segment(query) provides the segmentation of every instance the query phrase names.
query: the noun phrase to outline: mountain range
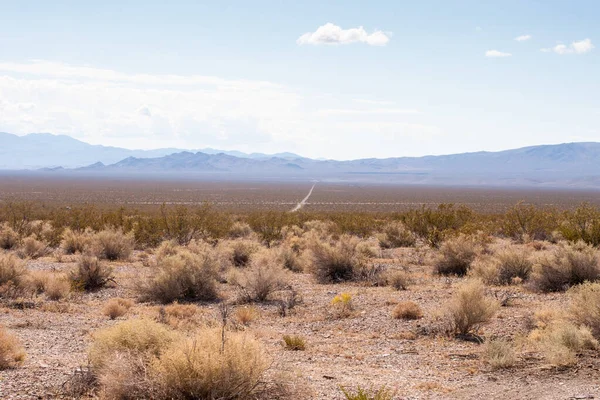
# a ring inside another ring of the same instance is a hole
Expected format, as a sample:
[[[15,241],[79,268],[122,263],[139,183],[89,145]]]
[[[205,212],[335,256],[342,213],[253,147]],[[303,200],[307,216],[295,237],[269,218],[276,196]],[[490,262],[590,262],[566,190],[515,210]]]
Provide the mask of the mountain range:
[[[54,168],[58,167],[69,168],[76,168],[99,162],[106,164],[112,164],[120,161],[128,157],[145,158],[160,157],[175,153],[184,151],[184,149],[166,148],[151,150],[132,150],[121,148],[89,144],[65,135],[55,135],[47,133],[34,133],[23,136],[0,132],[0,169],[20,170],[25,169]],[[253,153],[249,154],[237,151],[228,151],[208,148],[193,151],[209,154],[228,154],[236,157],[258,159],[274,156],[285,158],[296,158],[300,156],[292,153],[281,153],[270,155],[259,153]]]
[[[152,177],[195,179],[247,179],[301,181],[311,180],[361,182],[397,184],[444,185],[515,187],[546,187],[600,189],[600,143],[593,142],[535,146],[496,152],[479,152],[437,156],[411,157],[402,157],[379,159],[374,158],[344,161],[310,159],[290,153],[272,155],[231,152],[221,152],[217,150],[183,151],[176,149],[163,149],[147,151],[90,145],[65,136],[57,136],[46,134],[29,135],[22,137],[0,133],[0,164],[4,169],[45,168],[44,173],[61,174]],[[54,168],[59,166],[69,169]]]

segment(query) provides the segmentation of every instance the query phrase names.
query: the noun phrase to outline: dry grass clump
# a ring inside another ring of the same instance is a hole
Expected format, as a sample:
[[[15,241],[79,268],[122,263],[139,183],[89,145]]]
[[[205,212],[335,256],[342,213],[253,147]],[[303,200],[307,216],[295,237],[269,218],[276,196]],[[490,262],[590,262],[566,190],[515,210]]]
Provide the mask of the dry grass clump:
[[[600,279],[600,268],[598,256],[596,250],[591,246],[580,241],[574,244],[563,244],[555,250],[549,255],[541,256],[534,265],[532,274],[530,280],[533,288],[542,292],[552,292],[565,291],[571,286],[580,284],[586,281],[592,282]]]
[[[138,290],[144,300],[160,302],[164,304],[178,300],[183,301],[212,301],[218,299],[217,283],[219,263],[213,251],[207,249],[196,253],[182,249],[176,254],[157,259],[155,263],[151,266],[152,272],[146,280],[139,285]]]
[[[103,397],[117,399],[144,398],[159,400],[186,399],[245,399],[254,398],[264,387],[265,381],[263,377],[270,364],[260,343],[244,333],[232,332],[203,328],[192,337],[185,337],[158,323],[147,320],[128,320],[96,333],[89,354],[91,364],[100,384]]]
[[[245,326],[249,326],[251,322],[255,321],[259,316],[259,312],[256,307],[252,306],[242,306],[244,307],[239,307],[235,309],[234,315],[235,319],[241,324]]]
[[[312,263],[309,268],[310,271],[319,283],[337,283],[347,281],[354,280],[359,270],[363,268],[367,261],[365,254],[359,251],[360,239],[347,235],[342,235],[338,241],[332,244],[322,241],[313,241],[310,245],[310,249],[312,256]]]
[[[17,367],[19,365],[25,360],[26,354],[16,337],[8,332],[4,327],[0,326],[0,370]]]
[[[31,236],[24,239],[18,251],[19,256],[23,258],[37,259],[46,255],[50,252],[47,244]]]
[[[95,255],[100,259],[105,259],[110,261],[121,260],[127,260],[130,256],[134,247],[134,240],[133,236],[129,234],[127,235],[120,230],[110,229],[106,229],[93,235],[92,240],[92,248]]]
[[[499,306],[498,302],[490,298],[485,295],[485,287],[481,281],[474,279],[462,284],[452,299],[448,309],[448,313],[452,320],[455,332],[460,335],[467,335],[474,332],[483,324],[487,323],[495,314]]]
[[[444,242],[440,248],[440,256],[436,261],[434,266],[437,274],[444,275],[455,275],[462,276],[466,275],[473,261],[481,250],[481,246],[477,244],[474,238],[465,235],[461,235],[454,238],[449,239]]]
[[[595,283],[587,282],[569,289],[568,294],[570,298],[570,306],[568,312],[571,319],[576,323],[588,327],[596,338],[600,338],[600,283]]]
[[[400,222],[390,222],[383,227],[382,233],[377,235],[380,247],[386,249],[402,247],[414,247],[416,243],[416,236]]]
[[[388,284],[396,290],[407,290],[411,282],[410,274],[404,271],[395,271],[388,274],[387,279]]]
[[[536,329],[531,332],[529,336],[530,341],[534,343],[550,364],[558,366],[569,366],[577,363],[577,355],[585,350],[593,350],[598,348],[598,342],[593,336],[589,328],[582,326],[579,327],[565,320],[556,320],[545,327]]]
[[[70,254],[84,253],[88,248],[90,246],[91,240],[90,234],[87,232],[75,232],[68,228],[63,232],[60,247],[65,254],[72,255]]]
[[[394,309],[392,314],[394,319],[414,320],[419,319],[423,317],[423,313],[419,305],[411,301],[405,301],[398,304]]]
[[[71,290],[71,283],[66,275],[53,273],[48,275],[48,277],[44,285],[44,292],[48,299],[53,301],[57,301],[66,298],[70,294]]]
[[[240,296],[239,301],[246,302],[263,302],[269,299],[271,295],[275,292],[283,290],[289,287],[285,271],[277,258],[277,254],[271,250],[264,250],[255,254],[249,267],[241,270],[234,270],[230,279],[231,284],[235,286],[238,291]]]
[[[284,335],[283,338],[283,345],[286,350],[297,351],[304,351],[306,347],[306,341],[303,337],[296,335]]]
[[[503,339],[492,339],[485,343],[483,351],[483,359],[489,364],[492,369],[501,369],[513,367],[517,360],[517,356],[514,345],[511,341]]]
[[[17,247],[20,239],[18,234],[13,229],[6,225],[2,225],[4,226],[0,226],[0,249],[9,250],[13,249]]]
[[[133,307],[134,303],[131,299],[117,298],[111,298],[104,306],[102,312],[103,314],[113,320],[120,317],[125,315],[131,307]]]
[[[81,255],[78,261],[76,269],[72,270],[69,275],[73,287],[79,290],[92,291],[100,289],[107,285],[110,282],[114,282],[113,271],[111,267],[104,264],[96,257],[85,255]]]
[[[340,391],[341,390],[346,400],[392,400],[394,397],[394,392],[384,386],[383,386],[378,389],[366,389],[358,385],[356,391],[350,391],[344,387],[340,387]]]

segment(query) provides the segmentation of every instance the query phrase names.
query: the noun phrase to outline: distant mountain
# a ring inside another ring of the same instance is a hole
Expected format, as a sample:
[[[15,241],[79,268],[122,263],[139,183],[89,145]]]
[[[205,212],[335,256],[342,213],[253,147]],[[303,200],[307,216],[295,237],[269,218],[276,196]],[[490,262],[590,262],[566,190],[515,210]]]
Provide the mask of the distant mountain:
[[[154,158],[184,151],[183,149],[169,148],[150,150],[132,150],[121,148],[89,144],[65,135],[56,135],[45,133],[37,133],[21,136],[0,132],[0,169],[9,169],[13,170],[26,169],[55,168],[59,167],[68,168],[77,168],[99,162],[106,164],[113,164],[128,157],[145,158]],[[248,154],[236,151],[226,151],[209,148],[195,151],[201,151],[208,154],[228,154],[243,158],[261,159],[273,156],[260,153]],[[282,153],[275,155],[282,158],[296,158],[300,156],[289,153]]]
[[[255,159],[237,157],[224,154],[213,154],[186,152],[177,153],[162,157],[144,159],[131,157],[110,165],[91,166],[77,170],[98,174],[123,175],[174,176],[186,178],[235,179],[264,179],[350,181],[402,184],[445,185],[483,185],[487,186],[600,188],[600,143],[567,143],[569,144],[535,146],[498,152],[480,152],[438,156],[408,157],[381,159],[364,159],[348,161],[316,160],[305,158],[287,158],[275,157]]]

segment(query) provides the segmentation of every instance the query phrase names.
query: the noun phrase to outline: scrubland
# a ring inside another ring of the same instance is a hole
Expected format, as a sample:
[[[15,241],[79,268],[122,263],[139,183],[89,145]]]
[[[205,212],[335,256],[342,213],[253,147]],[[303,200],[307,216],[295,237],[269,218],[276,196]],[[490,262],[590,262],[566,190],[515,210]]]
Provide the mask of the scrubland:
[[[481,213],[463,205],[420,206],[397,212],[225,211],[207,204],[199,206],[164,205],[152,210],[86,205],[68,206],[15,200],[0,202],[0,397],[10,399],[49,398],[154,399],[343,399],[515,398],[582,399],[600,395],[600,252],[600,210],[588,203],[568,208],[549,208],[520,203],[498,213]]]

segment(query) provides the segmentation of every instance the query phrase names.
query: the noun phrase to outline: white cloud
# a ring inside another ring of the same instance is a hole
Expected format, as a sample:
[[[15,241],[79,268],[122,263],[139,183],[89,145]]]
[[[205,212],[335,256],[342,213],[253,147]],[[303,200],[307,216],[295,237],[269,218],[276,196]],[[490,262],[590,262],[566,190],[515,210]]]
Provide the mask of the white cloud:
[[[584,54],[592,51],[595,47],[589,38],[579,41],[574,41],[568,46],[564,44],[559,44],[553,47],[549,48],[544,48],[540,50],[543,52],[553,52],[560,55],[573,54]]]
[[[389,41],[392,34],[377,30],[370,34],[361,26],[357,28],[344,29],[332,23],[327,23],[317,28],[316,32],[308,32],[304,34],[297,39],[297,44],[302,45],[307,44],[316,45],[327,44],[331,45],[356,43],[359,42],[374,46],[385,46]]]
[[[515,40],[519,42],[527,41],[533,38],[531,37],[533,36],[526,34],[528,35],[523,35],[519,36],[514,39]]]
[[[495,58],[509,57],[513,55],[511,53],[503,52],[496,50],[488,50],[490,51],[486,51],[485,55],[486,57]]]
[[[69,135],[91,143],[136,148],[178,147],[191,149],[206,147],[268,152],[293,151],[307,156],[345,158],[370,155],[391,156],[398,152],[394,144],[403,137],[414,139],[417,149],[417,141],[438,129],[420,123],[421,115],[409,107],[402,108],[382,99],[377,102],[364,102],[351,98],[307,91],[270,82],[243,80],[231,80],[214,77],[128,74],[112,70],[73,66],[54,62],[10,63],[0,61],[0,131],[22,135],[33,132],[47,132]],[[365,131],[377,136],[372,147],[365,147]],[[345,146],[332,146],[342,142]]]

